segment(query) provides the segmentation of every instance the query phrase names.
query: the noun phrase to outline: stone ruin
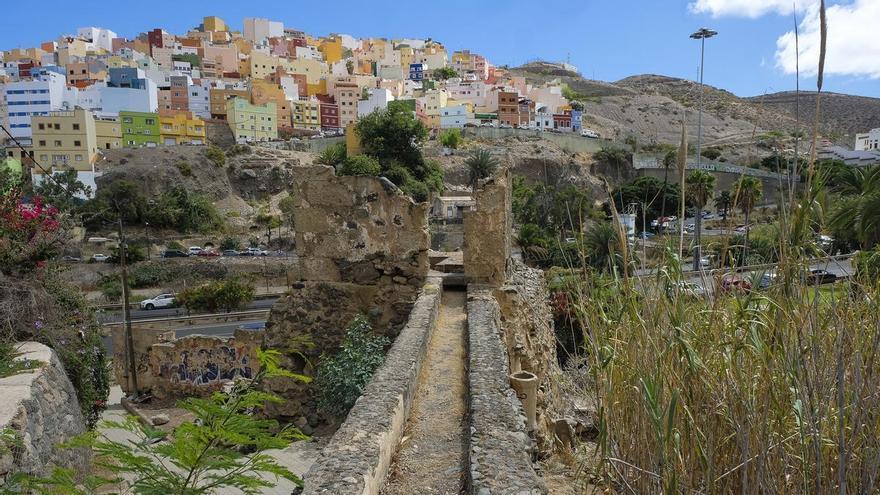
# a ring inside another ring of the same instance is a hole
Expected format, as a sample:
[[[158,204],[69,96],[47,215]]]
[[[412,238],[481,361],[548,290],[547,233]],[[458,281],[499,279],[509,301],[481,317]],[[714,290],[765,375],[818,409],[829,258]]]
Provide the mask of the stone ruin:
[[[298,257],[292,269],[293,288],[273,307],[266,325],[266,345],[284,353],[282,367],[311,376],[323,353],[331,354],[338,348],[352,319],[359,314],[367,315],[375,331],[383,333],[393,340],[406,321],[427,277],[429,238],[427,223],[427,204],[416,204],[387,179],[363,176],[336,176],[332,167],[316,166],[302,169],[293,182],[290,195],[296,200],[293,219]],[[302,423],[304,419],[313,427],[321,421],[309,385],[289,378],[273,378],[267,382],[268,389],[286,399],[280,403],[271,405],[268,411],[273,416]]]

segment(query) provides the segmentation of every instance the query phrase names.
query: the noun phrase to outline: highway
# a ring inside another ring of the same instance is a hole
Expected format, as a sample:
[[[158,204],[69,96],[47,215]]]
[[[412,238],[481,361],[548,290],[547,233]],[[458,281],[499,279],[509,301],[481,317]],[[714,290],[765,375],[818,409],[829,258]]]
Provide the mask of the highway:
[[[140,320],[181,316],[186,316],[188,312],[183,308],[161,308],[152,310],[131,309],[131,318],[133,322]],[[115,309],[111,311],[105,311],[100,314],[98,319],[100,323],[114,323],[123,321],[123,313],[121,309]],[[270,309],[279,298],[274,298],[257,299],[253,301],[244,309],[248,310],[265,309]]]

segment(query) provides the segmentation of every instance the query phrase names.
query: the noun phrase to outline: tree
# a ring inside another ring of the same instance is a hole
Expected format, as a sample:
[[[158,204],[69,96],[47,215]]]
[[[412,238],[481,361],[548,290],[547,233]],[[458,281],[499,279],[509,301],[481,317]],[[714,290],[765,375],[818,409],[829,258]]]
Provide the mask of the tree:
[[[69,212],[84,202],[83,198],[91,196],[91,188],[78,181],[76,170],[69,170],[62,172],[53,174],[52,179],[44,178],[39,185],[34,186],[34,194],[42,197],[45,203],[56,207],[62,211]]]
[[[621,211],[628,205],[633,203],[637,204],[639,209],[637,213],[639,221],[665,216],[664,204],[677,204],[680,198],[679,184],[671,184],[650,176],[642,176],[615,189],[611,194],[617,210]],[[641,230],[647,230],[643,224]]]
[[[833,190],[841,195],[841,199],[832,214],[829,222],[832,227],[839,231],[850,231],[863,249],[869,249],[880,241],[880,166],[866,167],[849,167],[839,172]]]
[[[294,216],[296,208],[296,199],[291,195],[289,195],[280,200],[278,206],[282,213],[283,218],[288,228],[288,234],[294,227]]]
[[[432,78],[440,80],[446,80],[458,76],[457,72],[451,67],[446,67],[436,68],[432,73]]]
[[[347,73],[350,75],[354,73],[354,62],[350,59],[346,61],[345,65]]]
[[[729,191],[723,191],[714,199],[714,205],[717,210],[723,211],[722,218],[724,222],[727,222],[728,212],[732,204],[732,199],[731,195]]]
[[[223,280],[211,282],[205,285],[185,289],[176,295],[176,302],[189,311],[203,311],[212,313],[221,309],[227,312],[245,307],[253,300],[255,293],[254,286],[241,282],[237,277]]]
[[[267,245],[271,244],[272,233],[272,229],[277,229],[282,225],[282,221],[279,216],[270,214],[264,211],[258,214],[255,219],[255,222],[266,230]]]
[[[373,334],[370,324],[364,316],[358,315],[349,325],[339,351],[332,357],[324,356],[318,366],[314,386],[318,393],[318,404],[320,409],[337,417],[344,417],[358,399],[373,373],[383,363],[385,356],[384,348],[390,343],[386,337]]]
[[[583,244],[589,261],[592,266],[601,270],[611,271],[616,267],[621,269],[623,260],[618,248],[620,244],[619,232],[610,222],[601,222],[592,227],[585,235],[583,240]]]
[[[579,111],[583,111],[584,109],[584,105],[581,101],[575,100],[573,100],[569,102],[569,106],[570,106],[572,110]]]
[[[358,175],[362,175],[377,176],[381,174],[382,168],[380,164],[376,159],[366,155],[357,155],[345,159],[341,164],[339,168],[339,175],[353,176]]]
[[[716,182],[716,177],[704,170],[693,170],[687,177],[685,182],[686,188],[686,195],[692,204],[697,208],[695,224],[696,229],[695,236],[695,245],[694,270],[700,269],[701,247],[702,210],[712,196]]]
[[[473,192],[475,192],[479,181],[492,175],[498,167],[499,163],[498,159],[493,156],[489,150],[481,148],[473,152],[471,156],[465,160],[465,164],[468,170],[470,180]]]
[[[422,122],[414,118],[412,114],[397,110],[384,109],[375,111],[359,120],[356,126],[356,130],[361,139],[365,154],[373,157],[384,163],[390,160],[396,160],[411,170],[417,178],[421,179],[416,171],[425,163],[419,146],[428,138],[428,132]]]
[[[254,413],[269,403],[280,403],[282,399],[263,390],[263,383],[267,378],[286,377],[308,382],[310,378],[280,369],[278,352],[257,350],[261,368],[252,379],[237,380],[229,392],[216,392],[208,398],[188,398],[178,403],[179,407],[191,413],[195,419],[176,427],[171,435],[142,423],[131,415],[123,421],[106,421],[103,429],[125,430],[133,439],[116,440],[99,432],[90,432],[71,442],[68,447],[90,447],[102,469],[114,474],[114,479],[88,475],[84,484],[73,470],[56,469],[49,478],[25,478],[25,493],[62,493],[74,495],[119,491],[123,493],[208,495],[231,488],[248,495],[255,495],[275,486],[278,478],[285,478],[302,487],[302,480],[266,452],[273,449],[284,449],[290,442],[309,438],[291,425],[280,425],[277,421],[260,418]]]
[[[749,224],[750,220],[750,215],[760,199],[762,195],[762,186],[760,180],[754,177],[748,176],[743,176],[733,185],[734,194],[733,194],[736,204],[744,214],[746,227],[745,236],[745,243],[746,255],[748,254],[749,232],[751,229]]]
[[[702,156],[710,160],[715,160],[719,158],[722,154],[721,150],[717,148],[708,148],[700,152]]]
[[[448,129],[448,130],[441,132],[439,139],[442,145],[449,148],[456,149],[460,145],[462,138],[460,129]]]

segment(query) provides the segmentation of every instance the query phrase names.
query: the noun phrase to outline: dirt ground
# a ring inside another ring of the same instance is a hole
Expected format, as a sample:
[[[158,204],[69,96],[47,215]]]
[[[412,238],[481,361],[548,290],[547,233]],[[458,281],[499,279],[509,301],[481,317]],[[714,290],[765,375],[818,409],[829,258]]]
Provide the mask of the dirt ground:
[[[464,493],[467,444],[467,404],[466,339],[467,333],[466,292],[446,291],[443,295],[442,305],[438,323],[430,342],[409,419],[383,491],[384,495],[439,494],[450,495]]]

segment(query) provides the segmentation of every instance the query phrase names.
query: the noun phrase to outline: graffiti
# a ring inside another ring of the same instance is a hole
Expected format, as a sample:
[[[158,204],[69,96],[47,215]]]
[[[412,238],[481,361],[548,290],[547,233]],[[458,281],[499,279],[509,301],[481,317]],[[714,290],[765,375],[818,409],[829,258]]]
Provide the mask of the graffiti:
[[[159,377],[172,385],[197,386],[216,386],[223,382],[240,378],[253,378],[254,374],[248,347],[242,344],[222,343],[215,340],[201,343],[201,339],[184,339],[162,349],[153,348],[154,356],[159,362]]]

